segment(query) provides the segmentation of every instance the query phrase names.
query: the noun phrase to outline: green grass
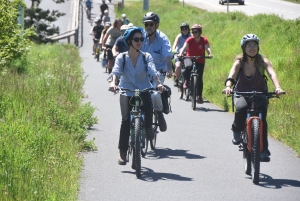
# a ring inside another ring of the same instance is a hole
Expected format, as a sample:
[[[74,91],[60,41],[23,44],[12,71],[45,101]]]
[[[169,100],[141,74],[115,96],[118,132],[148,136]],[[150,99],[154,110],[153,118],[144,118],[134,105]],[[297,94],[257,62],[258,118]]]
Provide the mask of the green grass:
[[[182,9],[182,3],[172,0],[163,1],[155,0],[151,0],[149,10],[158,13],[161,21],[159,29],[167,35],[172,43],[179,32],[179,27],[181,23],[186,22],[191,25],[197,23],[203,25],[203,35],[207,37],[210,42],[211,47],[214,58],[211,60],[207,60],[204,76],[204,97],[210,101],[226,110],[231,111],[231,98],[226,99],[221,93],[224,84],[234,60],[235,56],[241,53],[239,43],[242,36],[248,33],[255,33],[260,39],[260,52],[272,62],[282,87],[287,93],[280,99],[271,99],[268,114],[269,134],[292,148],[300,155],[300,92],[298,88],[300,77],[300,41],[299,37],[300,29],[300,19],[294,20],[284,20],[275,15],[267,15],[263,14],[252,16],[247,16],[243,13],[239,12],[225,13],[207,12],[187,5]],[[142,1],[137,2],[125,1],[124,9],[120,10],[115,9],[120,17],[122,13],[126,13],[131,22],[138,26],[143,26],[142,19],[146,12],[142,10]],[[273,85],[270,80],[268,83],[270,91],[275,89]]]
[[[83,72],[81,68],[81,60],[77,48],[67,45],[40,45],[32,48],[27,58],[13,64],[0,75],[0,159],[0,201],[19,200],[76,200],[79,186],[78,180],[83,161],[80,152],[86,149],[95,149],[93,141],[85,142],[86,130],[98,120],[93,116],[94,108],[88,103],[82,104],[82,88],[84,83]]]

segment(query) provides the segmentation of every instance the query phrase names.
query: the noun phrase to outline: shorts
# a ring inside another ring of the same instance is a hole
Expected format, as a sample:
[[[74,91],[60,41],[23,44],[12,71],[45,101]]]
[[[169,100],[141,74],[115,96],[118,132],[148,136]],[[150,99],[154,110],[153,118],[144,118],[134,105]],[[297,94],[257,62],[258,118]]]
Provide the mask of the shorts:
[[[114,59],[112,52],[112,46],[108,45],[106,45],[106,51],[107,49],[106,53],[106,57],[109,61],[110,60]]]

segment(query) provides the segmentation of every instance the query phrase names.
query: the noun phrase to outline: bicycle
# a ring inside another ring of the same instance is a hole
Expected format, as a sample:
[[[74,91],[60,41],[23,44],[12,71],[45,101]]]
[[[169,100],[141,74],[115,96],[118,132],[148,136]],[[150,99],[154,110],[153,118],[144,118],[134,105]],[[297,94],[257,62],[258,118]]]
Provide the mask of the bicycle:
[[[259,184],[260,162],[260,155],[263,148],[263,132],[262,111],[257,108],[256,102],[258,97],[264,96],[268,99],[273,98],[278,98],[275,92],[270,92],[266,93],[262,92],[253,91],[251,92],[231,92],[234,96],[239,97],[249,97],[250,105],[247,111],[247,118],[245,124],[245,129],[241,133],[241,142],[239,146],[239,151],[243,151],[243,155],[244,167],[245,174],[249,175],[251,174],[253,184]]]
[[[97,43],[95,52],[95,56],[98,63],[99,62],[101,47],[101,45],[97,42],[99,42],[99,38],[97,41],[96,39]]]
[[[206,56],[182,56],[183,59],[184,57],[184,64],[185,68],[192,67],[190,78],[190,87],[189,85],[187,89],[184,89],[184,94],[185,92],[186,96],[185,100],[187,101],[189,100],[189,96],[191,96],[192,109],[195,110],[196,108],[197,89],[198,83],[198,78],[199,74],[198,73],[198,69],[196,64],[196,60],[200,58],[205,58],[210,59],[210,57]],[[183,89],[183,86],[182,87]]]
[[[142,90],[137,89],[133,90],[125,88],[120,88],[118,89],[120,93],[124,93],[127,91],[133,92],[135,96],[131,97],[134,98],[134,103],[129,103],[133,106],[130,115],[130,134],[128,146],[127,162],[129,162],[129,157],[132,153],[132,168],[136,170],[136,177],[139,178],[141,177],[141,156],[145,156],[147,152],[148,144],[148,139],[146,138],[145,129],[144,118],[145,120],[144,112],[139,108],[142,104],[142,99],[141,101],[140,93],[144,92],[148,92],[152,93],[156,91],[151,88],[150,88]]]
[[[93,9],[89,6],[90,7],[86,7],[86,11],[87,19],[90,20],[91,20],[91,9]]]

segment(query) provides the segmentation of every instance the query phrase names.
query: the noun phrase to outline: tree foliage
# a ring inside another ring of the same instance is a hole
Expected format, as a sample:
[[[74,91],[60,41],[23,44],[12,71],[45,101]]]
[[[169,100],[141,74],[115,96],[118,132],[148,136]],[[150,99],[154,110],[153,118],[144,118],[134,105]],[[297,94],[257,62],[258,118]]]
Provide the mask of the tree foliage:
[[[25,29],[32,27],[34,27],[34,29],[36,33],[36,35],[31,37],[32,40],[37,43],[44,43],[51,42],[47,38],[47,37],[55,34],[59,34],[60,30],[59,31],[59,27],[52,24],[51,23],[55,22],[58,18],[65,15],[65,13],[54,10],[50,11],[49,9],[45,10],[41,9],[39,6],[42,1],[43,0],[31,0],[31,4],[29,8],[26,8],[25,13],[25,18],[24,23]],[[51,0],[57,3],[63,3],[66,1],[64,0]]]
[[[26,6],[22,0],[15,0],[11,1],[7,0],[0,0],[0,58],[0,66],[1,68],[8,65],[12,61],[16,60],[20,58],[29,51],[31,41],[27,38],[35,34],[31,29],[23,31],[19,24],[18,26],[17,20],[19,15],[18,10],[20,5]]]

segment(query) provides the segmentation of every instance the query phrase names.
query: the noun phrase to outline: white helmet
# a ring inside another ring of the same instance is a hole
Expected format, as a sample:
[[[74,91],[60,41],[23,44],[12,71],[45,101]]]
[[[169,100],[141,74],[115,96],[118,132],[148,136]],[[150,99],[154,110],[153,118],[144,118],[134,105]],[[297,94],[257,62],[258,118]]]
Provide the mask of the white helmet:
[[[125,18],[126,16],[126,14],[122,14],[122,18]]]
[[[122,25],[120,28],[121,31],[124,31],[128,29],[130,27],[127,25]]]
[[[254,34],[246,34],[246,35],[242,37],[240,44],[241,48],[243,48],[243,46],[246,42],[253,41],[255,41],[258,45],[259,43],[259,38]]]

